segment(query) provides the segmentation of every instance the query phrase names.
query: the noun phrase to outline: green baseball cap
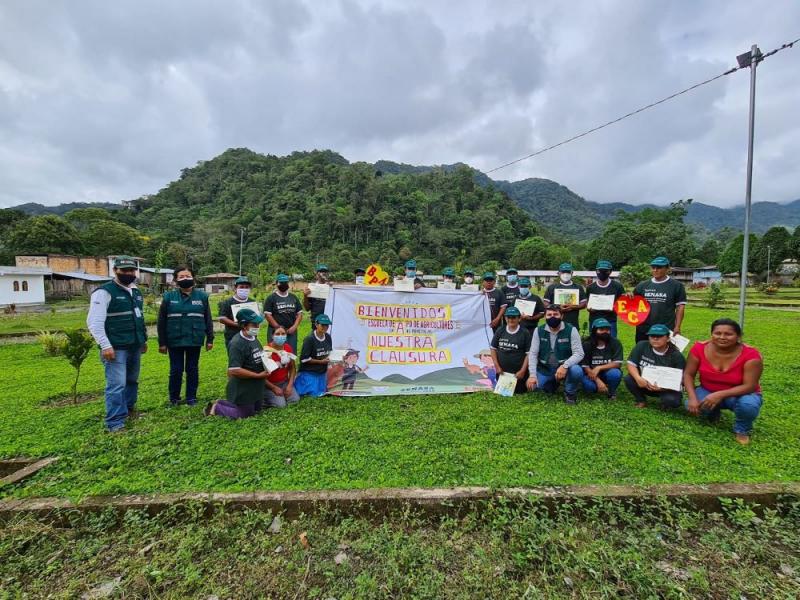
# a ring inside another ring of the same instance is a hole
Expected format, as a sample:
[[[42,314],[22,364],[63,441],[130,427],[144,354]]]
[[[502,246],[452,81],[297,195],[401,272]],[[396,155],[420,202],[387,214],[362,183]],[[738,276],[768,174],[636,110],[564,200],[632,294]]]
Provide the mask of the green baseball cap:
[[[526,277],[522,277],[519,281],[519,286],[522,287],[530,287],[531,283],[530,279]]]
[[[598,260],[595,268],[598,270],[610,270],[613,268],[611,262],[606,260]]]
[[[505,317],[521,317],[521,313],[519,309],[515,306],[510,306],[506,309],[505,313]]]
[[[647,332],[647,336],[665,336],[669,335],[669,330],[667,326],[662,324],[657,324],[650,326]]]
[[[252,284],[248,277],[244,276],[238,276],[234,281],[234,286],[243,285],[249,285],[251,286]]]
[[[125,269],[133,268],[137,268],[137,264],[134,258],[130,256],[126,255],[121,255],[116,257],[115,258],[113,264],[114,268]]]
[[[413,259],[408,259],[405,264],[405,268],[410,269],[415,269],[417,268],[417,264],[415,260]]]
[[[455,272],[453,268],[451,267],[446,267],[442,272],[442,276],[453,277],[455,277]]]
[[[258,324],[264,321],[264,318],[252,309],[242,308],[237,312],[236,318],[237,322],[241,325],[242,324],[249,323]]]
[[[600,328],[611,328],[611,323],[607,319],[603,318],[598,318],[591,323],[591,328],[592,330]]]
[[[573,270],[571,263],[567,262],[565,262],[560,265],[558,269],[559,272],[572,272]]]
[[[483,274],[482,279],[485,280],[496,280],[496,275],[492,272],[488,272],[488,271]]]
[[[475,275],[475,271],[470,267],[468,267],[463,270],[464,275]]]
[[[518,270],[514,267],[508,267],[506,270],[506,274],[518,274]]]
[[[325,325],[329,325],[333,324],[329,316],[323,313],[316,316],[315,323]]]
[[[659,256],[650,261],[650,266],[665,267],[671,266],[669,259],[663,256]]]
[[[279,283],[288,283],[290,282],[290,278],[285,274],[279,274],[276,278],[276,282]]]
[[[326,272],[330,270],[329,269],[327,265],[323,264],[317,264],[315,268],[315,272],[326,271]]]

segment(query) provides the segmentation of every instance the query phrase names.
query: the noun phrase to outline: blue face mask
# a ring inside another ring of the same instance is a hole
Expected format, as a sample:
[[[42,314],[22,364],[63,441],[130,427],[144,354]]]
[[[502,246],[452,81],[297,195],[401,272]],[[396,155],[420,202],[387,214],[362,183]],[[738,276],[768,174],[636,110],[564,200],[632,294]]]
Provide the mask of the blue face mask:
[[[520,287],[520,291],[518,292],[521,294],[519,295],[524,297],[529,295],[530,293],[530,288],[524,287]]]
[[[273,340],[276,344],[281,345],[285,344],[287,339],[287,335],[273,335]]]
[[[416,271],[414,270],[406,270],[406,277],[410,279],[411,278],[415,278],[416,276]]]
[[[507,280],[509,283],[513,283],[517,282],[518,278],[518,275],[514,274],[511,274],[507,276]]]

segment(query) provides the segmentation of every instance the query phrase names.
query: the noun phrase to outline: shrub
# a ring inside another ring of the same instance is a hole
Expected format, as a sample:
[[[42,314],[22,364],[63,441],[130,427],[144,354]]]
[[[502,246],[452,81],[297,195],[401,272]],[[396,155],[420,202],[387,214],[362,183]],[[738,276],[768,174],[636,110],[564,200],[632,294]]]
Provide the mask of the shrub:
[[[94,341],[91,335],[85,329],[75,329],[66,332],[65,337],[65,342],[63,346],[62,354],[74,368],[76,372],[74,381],[71,388],[72,402],[77,404],[77,387],[82,364],[88,355],[94,345]]]
[[[723,298],[723,293],[720,284],[716,283],[711,283],[708,287],[706,294],[706,303],[709,308],[715,308],[719,305]]]
[[[66,342],[66,337],[63,333],[46,331],[42,331],[37,334],[37,339],[42,346],[45,353],[49,356],[57,356],[62,354],[64,346]]]

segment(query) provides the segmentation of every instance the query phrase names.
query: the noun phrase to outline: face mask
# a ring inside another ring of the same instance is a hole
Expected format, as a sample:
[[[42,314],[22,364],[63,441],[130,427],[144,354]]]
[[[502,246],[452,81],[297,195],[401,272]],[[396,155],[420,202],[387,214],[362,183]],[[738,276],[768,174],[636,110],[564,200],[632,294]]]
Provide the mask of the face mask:
[[[182,279],[177,281],[177,285],[182,289],[186,289],[190,288],[194,286],[194,280],[192,279]]]
[[[571,280],[571,273],[562,273],[561,272],[560,277],[561,282],[565,283],[569,283]]]
[[[530,288],[524,287],[520,287],[520,296],[525,297],[529,295],[530,293]]]
[[[561,324],[562,320],[560,317],[550,317],[546,319],[546,322],[548,326],[554,329],[558,327]]]
[[[605,270],[599,270],[597,271],[596,272],[597,276],[600,281],[605,281],[609,279],[610,273],[609,271]]]
[[[247,330],[247,334],[250,336],[257,337],[258,334],[260,330],[260,327],[252,327]]]
[[[598,333],[597,335],[597,339],[601,341],[606,342],[610,341],[611,337],[611,333]]]
[[[318,272],[317,275],[320,282],[326,282],[328,279],[328,273],[324,272]]]
[[[289,284],[287,283],[280,283],[277,285],[277,289],[282,292],[284,292],[288,290],[289,286]]]
[[[356,276],[355,281],[357,286],[358,285],[363,285],[364,283],[364,276]]]
[[[236,292],[236,296],[240,299],[243,300],[247,300],[251,291],[250,288],[237,288]]]
[[[129,286],[131,284],[136,280],[137,276],[134,274],[127,274],[121,273],[117,275],[117,277],[120,283],[121,283],[125,286]]]
[[[409,279],[417,277],[416,276],[416,271],[414,270],[407,270],[406,273],[406,278],[410,278]]]
[[[474,277],[470,276],[465,276],[464,278],[464,282],[468,284],[472,284],[474,281]]]
[[[275,343],[282,346],[286,343],[287,337],[286,335],[274,335],[273,338],[274,343]]]
[[[510,274],[512,275],[508,275],[507,278],[508,283],[513,283],[517,282],[518,278],[518,276],[514,274]]]

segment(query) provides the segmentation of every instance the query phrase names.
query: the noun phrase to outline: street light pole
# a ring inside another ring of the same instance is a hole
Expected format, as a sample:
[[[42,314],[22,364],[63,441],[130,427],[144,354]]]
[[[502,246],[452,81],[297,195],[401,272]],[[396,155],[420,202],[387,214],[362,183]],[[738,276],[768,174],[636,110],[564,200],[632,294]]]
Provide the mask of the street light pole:
[[[758,46],[753,44],[750,51],[737,57],[740,68],[749,67],[751,72],[750,89],[747,171],[746,179],[745,222],[740,283],[739,325],[744,329],[747,277],[749,253],[749,244],[751,209],[752,174],[753,160],[754,126],[755,111],[756,67],[761,58],[761,53]]]
[[[767,270],[767,274],[766,281],[767,285],[769,285],[770,279],[770,265],[771,247],[769,244],[767,247],[768,251]]]

